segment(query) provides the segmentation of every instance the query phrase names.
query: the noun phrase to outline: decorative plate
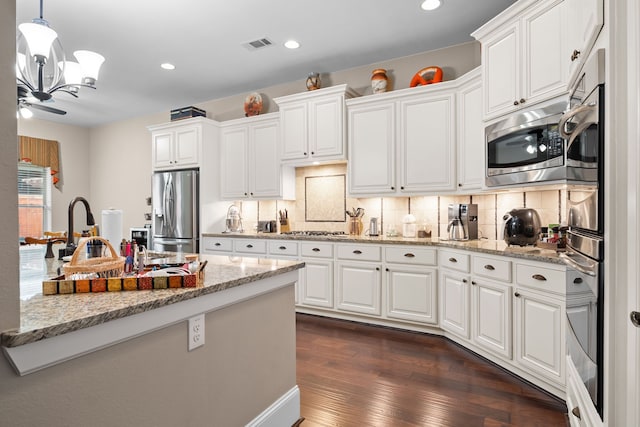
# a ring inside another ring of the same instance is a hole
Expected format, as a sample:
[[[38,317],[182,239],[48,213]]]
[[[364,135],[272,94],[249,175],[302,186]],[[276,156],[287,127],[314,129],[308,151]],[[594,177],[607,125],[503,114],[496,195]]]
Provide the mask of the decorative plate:
[[[410,83],[410,87],[415,87],[421,85],[426,85],[434,83],[441,82],[443,77],[442,69],[436,66],[431,66],[422,69],[415,74],[412,79]]]
[[[250,117],[248,116],[253,116],[258,115],[261,113],[263,106],[263,101],[260,94],[255,92],[248,95],[245,99],[244,106],[245,116]]]

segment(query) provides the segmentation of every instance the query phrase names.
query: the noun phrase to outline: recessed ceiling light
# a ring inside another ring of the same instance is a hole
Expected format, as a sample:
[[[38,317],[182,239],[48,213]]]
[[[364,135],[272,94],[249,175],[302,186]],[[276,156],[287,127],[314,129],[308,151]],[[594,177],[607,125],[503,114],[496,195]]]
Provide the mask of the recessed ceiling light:
[[[166,70],[174,70],[175,68],[175,66],[173,64],[169,63],[163,63],[162,65],[161,63],[161,68],[165,69]]]
[[[440,1],[442,0],[424,0],[421,6],[422,9],[428,11],[434,10],[440,7],[442,2]]]
[[[293,40],[289,40],[284,43],[284,46],[288,48],[289,49],[296,49],[300,47],[300,45],[297,41]]]

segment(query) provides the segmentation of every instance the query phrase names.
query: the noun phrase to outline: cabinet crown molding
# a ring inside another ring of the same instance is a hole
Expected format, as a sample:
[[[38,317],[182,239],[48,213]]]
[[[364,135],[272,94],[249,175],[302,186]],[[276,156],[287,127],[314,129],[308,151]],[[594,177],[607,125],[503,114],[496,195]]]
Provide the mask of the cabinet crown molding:
[[[476,30],[470,34],[471,36],[480,41],[488,34],[494,31],[498,28],[508,23],[518,19],[520,15],[530,7],[536,3],[541,3],[549,0],[519,0]]]
[[[274,102],[279,105],[284,103],[300,101],[310,99],[322,96],[340,94],[344,93],[346,99],[360,96],[346,84],[342,84],[310,91],[309,91],[273,98]]]

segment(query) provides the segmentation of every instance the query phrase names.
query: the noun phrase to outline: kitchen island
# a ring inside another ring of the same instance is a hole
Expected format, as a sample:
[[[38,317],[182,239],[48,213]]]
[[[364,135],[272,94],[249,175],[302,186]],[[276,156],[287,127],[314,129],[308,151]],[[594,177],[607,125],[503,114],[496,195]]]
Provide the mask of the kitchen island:
[[[299,418],[299,394],[295,381],[295,323],[294,286],[304,262],[200,255],[201,261],[206,261],[204,285],[194,288],[38,296],[21,301],[21,324],[18,330],[2,332],[2,348],[10,364],[3,364],[1,369],[10,371],[12,366],[18,375],[5,373],[10,380],[0,385],[0,424],[17,425],[140,425],[291,425]],[[202,337],[204,345],[189,352],[188,320],[204,314]]]

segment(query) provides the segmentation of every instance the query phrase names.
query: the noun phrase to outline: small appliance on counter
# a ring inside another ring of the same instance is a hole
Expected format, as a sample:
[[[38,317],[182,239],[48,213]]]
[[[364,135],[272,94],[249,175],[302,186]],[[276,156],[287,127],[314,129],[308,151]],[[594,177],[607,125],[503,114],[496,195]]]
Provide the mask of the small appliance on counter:
[[[403,217],[402,235],[403,237],[412,238],[416,237],[416,220],[415,216],[411,214],[408,214]]]
[[[274,220],[269,220],[267,221],[258,221],[257,230],[257,232],[262,233],[276,233],[277,231],[277,222]]]
[[[242,219],[239,208],[232,204],[228,209],[226,219],[226,229],[224,233],[243,233]]]
[[[509,245],[525,246],[530,245],[537,245],[541,231],[541,223],[540,218],[536,210],[529,208],[516,208],[507,213],[503,216],[504,224],[504,240]]]
[[[477,204],[450,204],[448,207],[448,218],[449,222],[447,227],[448,239],[458,241],[474,240],[478,239],[478,209]]]
[[[371,217],[370,219],[369,228],[367,234],[370,236],[379,236],[380,232],[379,230],[378,219],[377,217]]]

